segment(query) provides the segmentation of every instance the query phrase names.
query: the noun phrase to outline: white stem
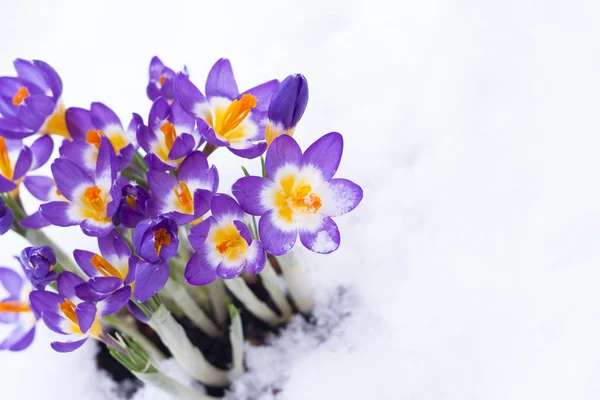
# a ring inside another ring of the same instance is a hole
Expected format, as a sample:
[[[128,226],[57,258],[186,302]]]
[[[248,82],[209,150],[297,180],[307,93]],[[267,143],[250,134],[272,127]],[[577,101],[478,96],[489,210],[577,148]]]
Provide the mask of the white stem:
[[[81,270],[76,266],[68,255],[61,250],[59,246],[55,243],[46,235],[40,230],[27,229],[25,237],[33,246],[49,246],[53,249],[56,256],[58,262],[64,269],[74,273],[78,275],[83,276]]]
[[[214,317],[218,325],[224,327],[227,320],[228,313],[227,308],[227,294],[223,283],[221,279],[217,279],[217,280],[207,286],[208,288],[210,300]]]
[[[227,279],[223,280],[226,286],[234,295],[250,312],[260,319],[266,322],[272,327],[280,325],[283,321],[276,313],[263,302],[257,298],[253,292],[249,288],[243,278]]]
[[[125,321],[120,317],[115,314],[101,318],[103,321],[111,325],[120,332],[125,334],[137,342],[143,349],[147,351],[154,360],[161,361],[166,359],[165,355],[145,336],[136,328],[135,322],[129,323]]]
[[[290,252],[282,256],[277,257],[292,300],[299,311],[306,315],[310,313],[314,302],[314,292],[312,283],[305,269],[301,260],[301,256],[298,249],[295,249]]]
[[[177,381],[160,372],[153,373],[137,372],[132,373],[145,384],[155,387],[172,395],[179,399],[192,400],[212,400],[217,398],[209,396],[194,388],[183,385]]]
[[[205,384],[218,387],[224,387],[228,385],[229,381],[227,371],[217,368],[208,362],[200,350],[191,343],[183,328],[172,316],[162,303],[148,321],[148,325],[154,329],[173,356],[185,371],[194,378]]]
[[[284,293],[279,284],[279,279],[277,274],[268,260],[267,261],[265,267],[260,273],[259,275],[266,290],[281,313],[284,320],[288,321],[292,314],[292,309]]]
[[[199,328],[210,337],[214,338],[222,336],[222,334],[213,322],[196,303],[184,287],[173,279],[170,278],[165,287],[165,291],[180,308],[189,319]]]
[[[231,371],[234,376],[241,376],[244,372],[243,357],[244,355],[243,350],[244,340],[242,322],[239,311],[232,305],[230,307],[231,322],[229,335],[232,348],[232,367]]]

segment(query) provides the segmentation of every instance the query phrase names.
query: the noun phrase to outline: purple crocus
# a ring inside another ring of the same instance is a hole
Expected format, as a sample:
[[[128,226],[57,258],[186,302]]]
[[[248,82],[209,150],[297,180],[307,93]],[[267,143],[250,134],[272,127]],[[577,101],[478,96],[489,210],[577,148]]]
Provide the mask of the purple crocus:
[[[66,110],[66,120],[67,126],[73,141],[64,141],[60,149],[60,155],[81,166],[85,166],[89,171],[94,171],[102,136],[108,138],[116,154],[116,166],[119,171],[124,169],[130,163],[137,148],[136,134],[138,125],[144,123],[140,115],[134,114],[127,130],[124,130],[119,118],[108,106],[98,102],[93,102],[89,111],[82,108],[73,107]]]
[[[121,224],[127,228],[135,228],[140,222],[148,217],[147,204],[150,199],[150,195],[147,190],[141,186],[133,184],[125,184],[121,189],[122,194],[121,203],[118,210],[113,218],[116,225]]]
[[[269,146],[275,138],[284,134],[293,136],[294,131],[297,124],[302,117],[306,108],[308,100],[308,85],[305,77],[300,74],[295,74],[289,76],[282,81],[273,95],[268,111],[268,120],[265,133],[267,146]]]
[[[207,158],[201,151],[196,151],[185,158],[177,172],[177,178],[167,172],[150,169],[147,174],[148,182],[152,195],[149,205],[149,209],[154,216],[164,215],[172,219],[179,225],[184,225],[197,220],[209,210],[211,199],[217,189],[219,181],[218,173],[215,166],[209,167]]]
[[[139,144],[147,153],[145,160],[152,168],[163,170],[170,170],[175,168],[181,163],[182,159],[200,146],[203,140],[200,134],[195,128],[195,119],[187,114],[177,100],[170,104],[163,98],[158,98],[153,104],[149,114],[148,126],[142,124],[138,126],[137,137]]]
[[[40,209],[43,217],[55,226],[69,226],[80,225],[85,234],[91,236],[103,236],[111,232],[113,228],[112,217],[118,208],[121,198],[121,188],[116,182],[115,155],[111,143],[106,137],[102,137],[94,176],[70,160],[63,158],[56,159],[52,165],[52,171],[58,190],[68,201],[55,201],[40,205]]]
[[[46,286],[57,280],[57,275],[54,270],[54,266],[57,261],[55,254],[51,247],[47,246],[43,246],[41,247],[28,247],[22,250],[19,259],[24,273],[30,281],[33,287],[37,289],[44,290]]]
[[[24,178],[23,183],[29,192],[37,199],[44,202],[55,201],[69,201],[60,193],[53,178],[42,176],[33,176],[29,175]],[[28,229],[40,229],[52,224],[47,219],[43,217],[40,210],[38,210],[19,221],[20,225]]]
[[[52,348],[58,352],[70,352],[79,348],[91,337],[98,340],[102,338],[103,334],[102,328],[99,322],[99,317],[111,314],[119,310],[123,303],[122,298],[115,298],[124,294],[117,292],[96,304],[89,301],[84,301],[76,295],[76,288],[84,284],[83,279],[68,271],[64,271],[58,276],[57,285],[57,293],[40,290],[31,292],[29,296],[32,308],[42,319],[47,327],[57,333],[70,336],[67,341],[56,341],[51,343]]]
[[[0,196],[0,236],[4,234],[11,229],[14,222],[14,213],[10,208],[6,206],[4,199]]]
[[[53,150],[53,143],[52,138],[43,135],[29,146],[25,146],[21,140],[10,140],[0,136],[0,193],[10,192],[15,190],[28,172],[39,168],[45,164],[50,157]]]
[[[130,298],[132,289],[130,285],[134,276],[134,268],[130,268],[131,250],[129,246],[117,231],[112,231],[111,233],[98,239],[100,254],[82,250],[75,250],[73,254],[78,265],[90,279],[83,284],[76,287],[76,293],[79,298],[88,301],[94,301],[103,300],[112,295],[114,299],[122,301],[119,307],[118,303],[113,307],[116,311],[124,306]]]
[[[177,254],[179,246],[178,227],[176,223],[171,219],[163,217],[159,217],[154,219],[144,220],[134,229],[132,240],[135,251],[141,259],[137,264],[135,268],[135,278],[134,297],[137,301],[142,302],[146,301],[164,287],[169,277],[170,270],[168,262],[171,258]]]
[[[267,111],[273,94],[279,82],[272,80],[257,86],[240,94],[235,80],[230,62],[226,59],[219,59],[210,71],[207,79],[205,91],[206,96],[192,83],[186,75],[181,73],[177,75],[175,86],[177,98],[188,113],[197,118],[198,128],[210,145],[226,147],[235,154],[244,158],[254,158],[263,154],[266,148],[265,139],[265,123]]]
[[[0,324],[9,325],[13,327],[9,334],[4,339],[0,339],[0,350],[20,351],[26,348],[32,343],[35,333],[35,326],[37,319],[35,315],[32,311],[29,302],[29,294],[31,287],[22,276],[13,270],[5,267],[0,267],[0,287],[8,295],[0,301]]]
[[[162,97],[170,103],[174,100],[175,96],[174,83],[176,74],[172,69],[164,65],[162,61],[155,55],[150,62],[149,71],[149,82],[147,88],[147,94],[150,100],[155,101],[158,97]],[[187,70],[183,72],[187,75]]]
[[[244,222],[244,215],[241,208],[233,198],[224,194],[218,194],[213,197],[211,204],[211,216],[191,229],[189,237],[190,242],[195,251],[188,263],[185,272],[186,280],[193,285],[205,285],[212,282],[218,277],[229,279],[238,276],[245,270],[253,274],[259,273],[265,266],[266,256],[260,241],[252,239],[251,233],[248,227]]]
[[[37,133],[42,134],[57,134],[69,138],[64,116],[65,108],[60,99],[62,92],[62,81],[54,69],[44,62],[39,60],[29,61],[18,59],[13,62],[18,77],[0,77],[0,136],[12,139],[22,139]]]
[[[333,178],[341,159],[343,148],[343,137],[338,133],[332,132],[323,136],[310,146],[303,154],[299,146],[292,137],[284,135],[275,139],[267,152],[265,166],[268,179],[253,176],[240,178],[232,187],[232,191],[244,211],[253,215],[261,216],[259,223],[259,235],[264,248],[273,255],[283,255],[292,249],[299,235],[303,245],[314,252],[326,254],[336,251],[340,242],[339,230],[332,218],[346,213],[352,210],[361,202],[363,194],[361,187],[349,180]]]

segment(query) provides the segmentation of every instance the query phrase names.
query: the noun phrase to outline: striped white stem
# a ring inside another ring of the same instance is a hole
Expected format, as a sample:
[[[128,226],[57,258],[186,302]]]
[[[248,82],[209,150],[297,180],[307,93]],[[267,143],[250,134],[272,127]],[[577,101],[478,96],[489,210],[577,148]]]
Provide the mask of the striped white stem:
[[[300,250],[297,248],[282,256],[277,257],[292,300],[299,311],[306,315],[310,314],[314,301],[314,292],[312,283],[304,267],[301,257]]]
[[[141,372],[133,372],[134,375],[144,383],[157,388],[174,396],[175,398],[187,400],[216,400],[216,397],[209,396],[194,388],[182,385],[181,383],[160,372],[151,373]]]
[[[243,278],[238,277],[236,278],[223,280],[226,286],[233,294],[253,315],[269,324],[272,328],[279,325],[284,322],[281,317],[280,317],[266,304],[257,298],[247,285]]]
[[[279,284],[279,277],[268,260],[267,261],[265,267],[260,273],[259,275],[266,290],[281,313],[284,320],[288,321],[292,314],[292,309],[284,293]]]

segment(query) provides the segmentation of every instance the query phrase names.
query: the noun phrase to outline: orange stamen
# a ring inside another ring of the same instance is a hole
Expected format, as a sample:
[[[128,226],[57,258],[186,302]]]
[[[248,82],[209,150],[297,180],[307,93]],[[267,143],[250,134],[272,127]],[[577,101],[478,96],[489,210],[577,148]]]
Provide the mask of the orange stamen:
[[[104,135],[102,131],[98,130],[91,130],[86,133],[86,142],[93,145],[98,149],[99,149],[101,143],[101,139]]]
[[[164,84],[166,80],[166,76],[165,75],[161,75],[159,79],[160,86],[162,87]]]
[[[177,134],[175,129],[174,124],[168,121],[165,121],[161,127],[162,128],[160,128],[164,135],[166,148],[170,150],[172,147],[174,142],[177,137]]]
[[[160,252],[163,246],[169,245],[171,242],[171,236],[167,231],[165,228],[161,228],[155,232],[154,237],[155,242],[154,244],[155,250],[157,255],[160,255]]]
[[[250,112],[257,104],[257,98],[250,94],[243,94],[239,100],[235,100],[230,104],[225,112],[224,116],[216,130],[221,135],[227,138],[226,134],[239,126],[244,120]]]
[[[20,105],[23,102],[25,98],[29,97],[29,93],[26,87],[25,88],[24,86],[19,88],[19,89],[14,96],[12,100],[13,105],[18,106],[16,105]]]
[[[183,181],[179,181],[179,186],[180,190],[179,191],[176,185],[173,189],[179,203],[179,206],[184,213],[188,214],[192,214],[194,209],[193,201],[193,197],[187,185]]]
[[[13,168],[9,156],[4,137],[0,137],[0,174],[11,181],[13,177]]]
[[[19,301],[6,301],[4,302],[0,302],[0,313],[5,312],[19,313],[24,312],[30,312],[31,310],[28,303],[27,302]]]
[[[110,220],[107,215],[106,202],[102,195],[102,190],[97,186],[91,186],[86,189],[81,199],[82,202],[85,206],[84,214],[86,218],[90,218],[102,222],[109,222]]]
[[[94,254],[91,260],[91,264],[105,277],[116,277],[122,279],[124,279],[120,272],[105,259],[97,254]]]
[[[65,298],[63,303],[60,303],[58,306],[59,308],[67,318],[73,322],[73,323],[78,325],[78,319],[74,310],[76,306],[73,302],[72,303],[69,299]]]
[[[126,204],[131,208],[135,210],[136,209],[135,200],[136,200],[134,195],[132,194],[131,194],[127,196],[126,200]]]
[[[294,176],[290,176],[281,180],[280,184],[281,184],[282,191],[276,194],[276,203],[279,209],[278,212],[280,216],[288,222],[292,222],[294,211],[299,212],[314,214],[322,207],[322,202],[319,196],[312,192],[311,186],[305,185],[294,188],[295,181]]]
[[[235,259],[247,249],[247,243],[241,236],[235,226],[231,226],[222,228],[216,231],[214,237],[215,247],[218,252],[230,259]]]

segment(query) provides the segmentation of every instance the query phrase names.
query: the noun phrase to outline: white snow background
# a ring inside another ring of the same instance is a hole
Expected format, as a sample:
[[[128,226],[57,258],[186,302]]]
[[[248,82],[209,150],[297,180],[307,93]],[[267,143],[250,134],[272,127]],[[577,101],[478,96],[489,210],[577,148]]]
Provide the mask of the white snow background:
[[[179,2],[175,1],[32,2],[0,0],[0,75],[13,75],[13,58],[44,59],[62,75],[66,105],[87,107],[93,100],[107,103],[126,121],[134,110],[146,118],[150,105],[145,95],[148,61],[155,54],[174,69],[187,65],[193,81],[202,87],[210,66],[220,57],[230,58],[241,90],[300,71],[309,79],[310,102],[295,136],[304,149],[327,131],[340,131],[345,137],[344,157],[337,176],[351,179],[363,186],[366,198],[354,212],[337,220],[342,236],[341,248],[331,256],[306,255],[307,264],[320,294],[316,311],[319,329],[297,321],[268,347],[248,349],[249,374],[235,385],[230,399],[271,398],[272,388],[282,388],[277,399],[600,399],[600,199],[600,24],[600,4],[596,1],[324,1]],[[32,347],[21,353],[0,352],[0,399],[111,399],[112,382],[95,370],[95,343],[67,356],[50,350],[48,332],[42,326]],[[210,157],[221,173],[223,191],[240,175],[240,163],[258,172],[258,162],[240,160],[221,149]],[[77,229],[46,229],[67,250],[97,246]],[[17,266],[11,257],[27,244],[11,233],[0,238],[0,264]],[[162,394],[143,389],[135,400],[162,399]],[[28,195],[26,204],[31,211],[37,204]]]

